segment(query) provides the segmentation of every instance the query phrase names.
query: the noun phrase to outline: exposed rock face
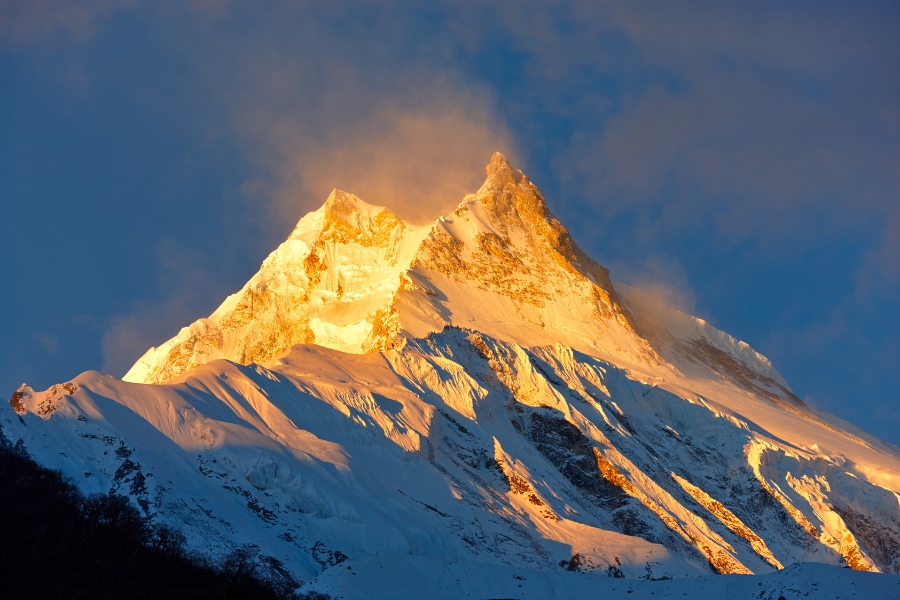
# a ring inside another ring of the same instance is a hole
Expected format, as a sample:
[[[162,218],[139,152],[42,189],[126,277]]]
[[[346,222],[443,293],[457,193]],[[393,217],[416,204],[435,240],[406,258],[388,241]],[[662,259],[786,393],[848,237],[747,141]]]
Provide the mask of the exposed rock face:
[[[185,531],[193,548],[213,553],[249,543],[260,549],[262,562],[304,580],[341,564],[390,554],[463,562],[654,579],[710,573],[766,573],[797,562],[822,562],[861,570],[895,572],[900,568],[900,458],[896,448],[843,431],[799,401],[769,361],[745,344],[689,315],[645,310],[635,290],[615,290],[605,269],[584,254],[550,212],[536,187],[500,155],[493,156],[483,187],[430,227],[415,227],[346,193],[334,191],[322,208],[306,216],[243,289],[159,348],[151,349],[129,372],[126,383],[92,371],[40,393],[23,384],[0,415],[0,444],[12,444],[76,479],[86,491],[127,493],[150,519],[172,522]]]

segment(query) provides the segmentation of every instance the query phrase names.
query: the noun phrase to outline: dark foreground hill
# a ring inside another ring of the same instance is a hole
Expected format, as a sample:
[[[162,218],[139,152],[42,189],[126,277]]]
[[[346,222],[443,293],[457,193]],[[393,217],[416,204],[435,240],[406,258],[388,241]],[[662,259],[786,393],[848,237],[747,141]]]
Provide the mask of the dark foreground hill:
[[[277,599],[289,596],[289,586],[264,580],[254,573],[251,548],[235,552],[220,564],[212,564],[197,555],[188,555],[183,548],[184,538],[180,532],[167,527],[150,525],[125,497],[112,494],[86,497],[59,472],[43,468],[15,447],[0,446],[0,595],[5,598],[188,598],[197,599],[230,598]]]

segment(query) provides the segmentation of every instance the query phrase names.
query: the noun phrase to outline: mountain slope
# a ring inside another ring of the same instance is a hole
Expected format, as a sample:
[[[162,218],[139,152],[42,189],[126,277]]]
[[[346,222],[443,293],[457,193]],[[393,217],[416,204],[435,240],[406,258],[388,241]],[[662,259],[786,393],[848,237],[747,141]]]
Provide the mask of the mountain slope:
[[[183,528],[193,548],[219,554],[246,543],[257,547],[267,567],[305,582],[336,566],[384,557],[518,567],[544,572],[594,571],[611,576],[684,577],[707,573],[767,573],[801,561],[896,573],[900,567],[900,457],[895,448],[830,423],[802,403],[764,356],[700,320],[671,310],[651,310],[639,291],[613,287],[606,270],[584,254],[550,212],[536,187],[500,155],[494,155],[483,187],[430,227],[411,227],[387,211],[336,190],[322,208],[302,219],[289,239],[265,261],[259,273],[215,312],[142,358],[123,381],[91,371],[42,393],[22,385],[0,417],[1,434],[42,463],[70,474],[84,490],[127,492],[150,518]]]

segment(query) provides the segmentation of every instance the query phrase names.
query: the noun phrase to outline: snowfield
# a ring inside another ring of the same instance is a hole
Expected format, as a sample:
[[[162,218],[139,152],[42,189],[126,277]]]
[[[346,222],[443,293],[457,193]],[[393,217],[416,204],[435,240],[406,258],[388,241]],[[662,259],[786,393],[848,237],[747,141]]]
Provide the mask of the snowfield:
[[[603,593],[605,597],[899,598],[900,583],[900,450],[803,404],[767,359],[744,343],[687,314],[648,306],[640,291],[614,287],[606,270],[582,252],[548,210],[537,188],[497,153],[481,189],[429,228],[414,227],[352,195],[335,191],[321,209],[306,216],[245,287],[215,310],[143,356],[123,380],[91,371],[41,392],[22,385],[0,414],[0,442],[16,445],[43,465],[64,471],[84,492],[127,494],[149,518],[182,528],[191,548],[216,557],[248,545],[268,574],[335,597],[432,598],[550,598]]]

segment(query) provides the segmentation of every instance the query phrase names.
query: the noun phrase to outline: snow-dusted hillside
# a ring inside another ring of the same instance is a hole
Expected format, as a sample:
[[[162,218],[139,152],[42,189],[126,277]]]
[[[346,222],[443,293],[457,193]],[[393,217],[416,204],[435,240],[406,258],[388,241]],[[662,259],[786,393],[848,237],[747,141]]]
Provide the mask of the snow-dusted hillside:
[[[87,491],[129,494],[148,516],[183,528],[193,548],[216,555],[250,543],[270,572],[336,592],[355,589],[357,577],[387,586],[385,568],[420,579],[433,572],[434,597],[446,589],[518,591],[487,583],[493,572],[542,582],[552,590],[580,589],[572,574],[605,581],[692,577],[715,573],[767,574],[803,561],[897,574],[900,563],[900,451],[811,410],[800,401],[767,359],[742,342],[686,314],[649,310],[636,290],[615,290],[606,270],[588,257],[550,213],[538,189],[499,154],[493,156],[483,188],[429,228],[412,227],[389,212],[336,190],[321,209],[306,216],[243,289],[162,346],[149,350],[122,381],[93,371],[39,393],[23,384],[0,415],[2,441],[17,445],[44,465],[61,469]],[[470,570],[473,578],[461,588],[451,582]]]

